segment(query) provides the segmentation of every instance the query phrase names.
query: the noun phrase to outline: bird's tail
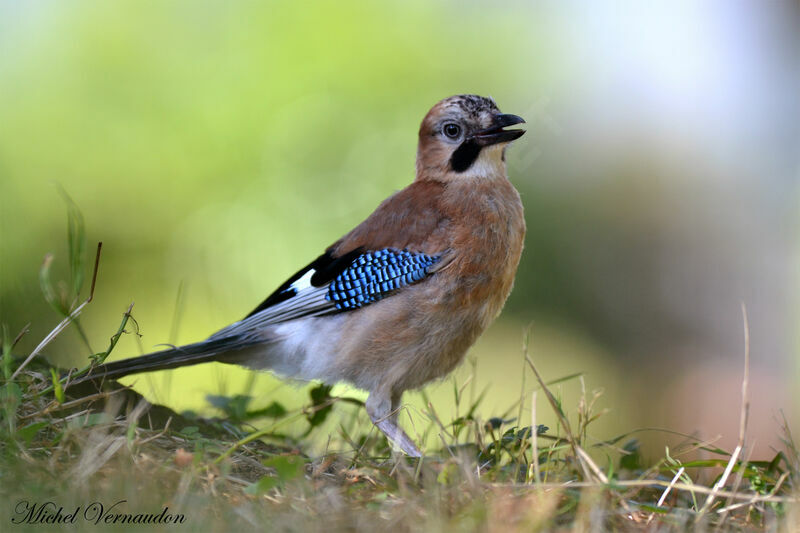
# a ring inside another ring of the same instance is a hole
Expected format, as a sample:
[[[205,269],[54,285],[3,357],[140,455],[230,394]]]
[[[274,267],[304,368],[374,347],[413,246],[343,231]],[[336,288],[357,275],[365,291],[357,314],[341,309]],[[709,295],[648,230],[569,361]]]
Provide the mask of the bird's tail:
[[[75,385],[89,381],[99,381],[105,379],[112,379],[143,372],[163,370],[215,361],[226,362],[235,362],[238,351],[250,346],[255,343],[245,341],[239,336],[233,336],[211,339],[187,345],[100,365],[91,369],[89,373],[74,380],[71,384]]]

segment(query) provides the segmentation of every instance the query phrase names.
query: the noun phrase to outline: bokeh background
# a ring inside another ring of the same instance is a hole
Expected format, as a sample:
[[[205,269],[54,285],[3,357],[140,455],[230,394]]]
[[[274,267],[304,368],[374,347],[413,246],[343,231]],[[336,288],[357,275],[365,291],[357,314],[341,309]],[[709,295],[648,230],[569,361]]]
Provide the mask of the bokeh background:
[[[531,325],[530,354],[548,380],[583,371],[586,389],[604,389],[599,405],[611,411],[593,429],[598,440],[640,427],[665,427],[731,445],[737,436],[743,354],[742,301],[749,312],[752,349],[750,430],[758,452],[779,445],[781,409],[795,425],[798,417],[798,185],[800,170],[800,4],[751,2],[573,3],[385,2],[192,2],[0,2],[0,319],[13,335],[30,321],[32,327],[15,352],[27,355],[60,319],[43,300],[37,276],[45,253],[55,252],[54,273],[66,273],[66,209],[58,188],[63,187],[85,214],[91,255],[94,241],[105,242],[96,296],[81,318],[93,351],[103,350],[131,301],[143,337],[124,336],[114,358],[153,350],[157,344],[192,342],[243,316],[275,287],[413,178],[417,125],[429,107],[444,96],[467,92],[493,96],[503,110],[526,117],[529,132],[509,150],[509,175],[523,195],[529,232],[516,286],[500,320],[482,338],[454,379],[459,387],[475,372],[468,389],[487,392],[479,413],[486,417],[518,412],[514,404],[524,395],[524,417],[530,417],[531,376],[523,377],[523,332]],[[307,388],[224,365],[208,365],[127,380],[150,398],[176,408],[209,411],[206,394],[249,392],[263,405],[276,398],[291,408],[307,401]],[[82,365],[91,350],[69,329],[44,354],[59,366]],[[452,379],[426,389],[443,418],[454,412]],[[555,387],[573,413],[582,384],[572,379]],[[422,397],[410,394],[411,415],[425,426]],[[540,394],[537,420],[557,425]],[[661,434],[640,435],[656,448],[666,442]]]

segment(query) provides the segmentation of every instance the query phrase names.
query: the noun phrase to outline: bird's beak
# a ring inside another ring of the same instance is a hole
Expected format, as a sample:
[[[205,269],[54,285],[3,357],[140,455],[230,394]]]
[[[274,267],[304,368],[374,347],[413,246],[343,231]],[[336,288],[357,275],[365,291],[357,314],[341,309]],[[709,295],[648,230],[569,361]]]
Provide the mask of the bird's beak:
[[[522,123],[526,123],[524,119],[516,115],[510,114],[494,114],[491,127],[474,134],[474,138],[479,145],[484,146],[488,146],[499,143],[503,143],[512,141],[522,136],[526,130],[505,130],[502,128]]]

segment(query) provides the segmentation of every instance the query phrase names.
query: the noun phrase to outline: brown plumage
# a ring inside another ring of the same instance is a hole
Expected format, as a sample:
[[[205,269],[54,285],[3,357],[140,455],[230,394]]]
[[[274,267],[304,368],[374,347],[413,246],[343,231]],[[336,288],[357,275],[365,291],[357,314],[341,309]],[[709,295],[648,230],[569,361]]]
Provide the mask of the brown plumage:
[[[416,180],[387,199],[364,221],[328,248],[324,254],[292,277],[243,320],[221,330],[204,342],[97,367],[87,380],[216,360],[272,370],[285,376],[329,382],[347,382],[370,392],[366,407],[372,422],[406,453],[419,457],[420,451],[396,423],[402,393],[448,374],[463,358],[469,347],[498,315],[512,287],[523,246],[525,227],[521,198],[506,176],[505,150],[509,142],[521,136],[523,131],[502,129],[524,121],[518,116],[501,114],[493,100],[473,95],[458,95],[438,102],[424,118],[419,131]],[[397,259],[400,270],[418,272],[420,281],[394,281],[392,287],[380,284],[380,275],[357,266],[373,260],[376,252]],[[344,298],[355,293],[353,307],[343,308],[334,303],[334,292]],[[354,277],[359,280],[351,293],[345,294],[344,282]],[[434,264],[420,268],[421,253],[434,258]]]
[[[342,349],[336,363],[343,375],[366,373],[378,379],[367,388],[386,387],[399,393],[445,375],[461,361],[467,349],[498,314],[510,292],[522,250],[525,228],[521,202],[518,194],[504,175],[489,179],[470,179],[432,186],[429,182],[417,181],[384,202],[367,220],[331,248],[337,255],[358,247],[377,249],[386,247],[409,248],[431,254],[444,253],[443,265],[435,270],[429,281],[409,287],[394,296],[362,310],[371,317],[367,326],[357,310],[345,321],[352,349]],[[399,240],[396,236],[405,221],[416,234]],[[396,197],[417,199],[425,208],[421,213],[412,207],[414,202],[394,202]],[[392,221],[386,225],[373,220]]]

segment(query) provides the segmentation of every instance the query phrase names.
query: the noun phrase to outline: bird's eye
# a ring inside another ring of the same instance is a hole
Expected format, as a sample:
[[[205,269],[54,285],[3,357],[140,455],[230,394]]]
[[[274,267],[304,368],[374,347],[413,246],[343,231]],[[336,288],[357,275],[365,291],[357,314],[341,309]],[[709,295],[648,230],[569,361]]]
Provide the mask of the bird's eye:
[[[461,128],[458,124],[452,123],[448,123],[443,126],[443,131],[446,136],[451,139],[457,139],[461,134]]]

